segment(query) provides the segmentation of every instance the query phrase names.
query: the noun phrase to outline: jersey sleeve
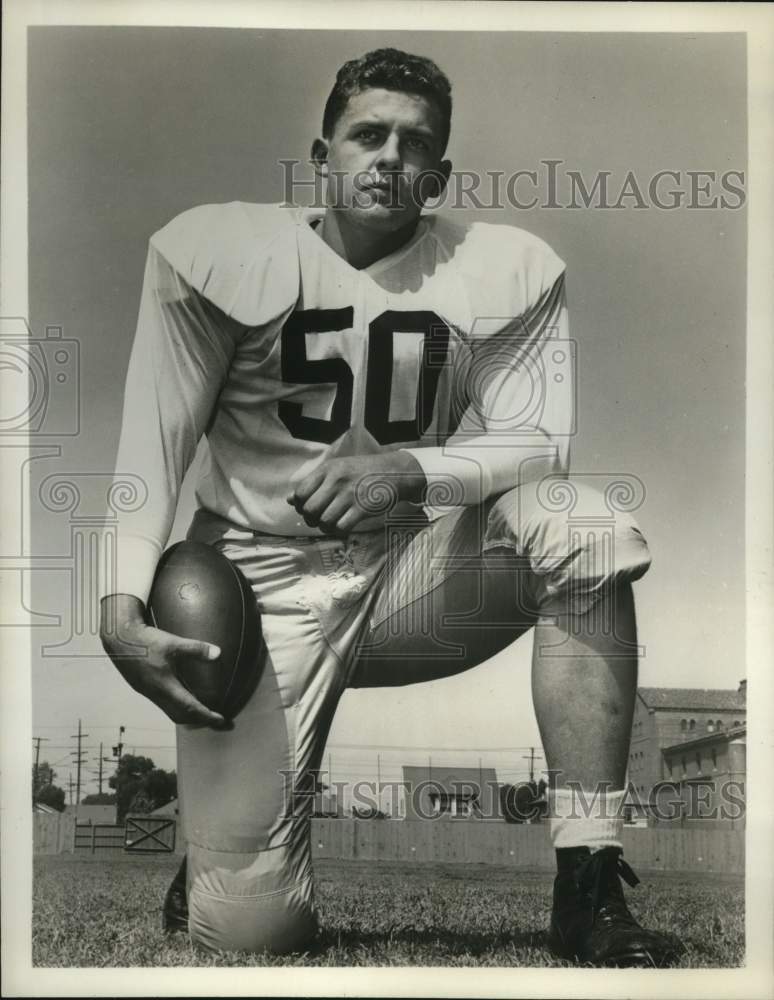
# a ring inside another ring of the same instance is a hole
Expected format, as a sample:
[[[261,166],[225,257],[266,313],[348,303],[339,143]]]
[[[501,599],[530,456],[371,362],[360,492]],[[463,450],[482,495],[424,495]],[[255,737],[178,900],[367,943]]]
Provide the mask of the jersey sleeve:
[[[116,461],[115,484],[130,475],[138,482],[145,501],[136,510],[119,516],[114,578],[101,581],[101,596],[111,593],[128,593],[146,603],[156,566],[171,530],[181,484],[210,418],[244,328],[192,287],[151,241],[146,264],[137,328],[127,374],[120,441]]]
[[[570,439],[574,429],[574,354],[569,336],[564,276],[563,270],[529,310],[516,319],[483,319],[473,326],[470,359],[461,377],[458,397],[462,397],[462,415],[454,431],[442,446],[407,449],[421,466],[427,480],[426,503],[428,508],[480,503],[488,497],[552,473],[566,473],[569,467]]]

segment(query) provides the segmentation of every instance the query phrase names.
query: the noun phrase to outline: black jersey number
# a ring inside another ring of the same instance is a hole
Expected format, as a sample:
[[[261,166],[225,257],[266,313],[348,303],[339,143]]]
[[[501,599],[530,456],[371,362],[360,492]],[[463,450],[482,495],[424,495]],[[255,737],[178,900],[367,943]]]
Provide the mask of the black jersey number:
[[[351,368],[343,358],[308,359],[306,351],[306,335],[344,330],[353,327],[353,307],[339,309],[298,311],[291,315],[283,327],[281,337],[281,373],[284,382],[311,385],[335,383],[337,388],[329,420],[303,415],[303,404],[284,400],[278,403],[278,415],[294,438],[330,444],[348,430],[351,424],[351,417],[354,379]]]
[[[365,426],[378,443],[384,445],[419,439],[431,422],[441,373],[448,351],[449,329],[434,312],[386,310],[369,323],[368,360],[366,378]],[[304,416],[302,403],[279,401],[278,415],[294,438],[331,444],[351,427],[354,376],[351,368],[343,358],[309,359],[306,352],[306,335],[351,329],[353,321],[353,307],[330,310],[301,310],[292,315],[283,328],[281,336],[281,366],[283,382],[312,385],[324,383],[337,385],[329,420]],[[414,417],[407,420],[389,420],[394,364],[394,336],[396,332],[422,334],[423,341]]]

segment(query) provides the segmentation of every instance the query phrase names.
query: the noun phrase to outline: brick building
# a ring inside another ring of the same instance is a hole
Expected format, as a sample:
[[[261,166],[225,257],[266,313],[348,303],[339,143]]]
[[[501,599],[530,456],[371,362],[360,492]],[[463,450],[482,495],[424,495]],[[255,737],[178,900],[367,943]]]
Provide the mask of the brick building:
[[[662,781],[685,781],[699,777],[718,777],[743,773],[745,767],[746,683],[743,679],[737,689],[699,689],[643,687],[638,689],[635,708],[628,766],[628,781],[633,785],[642,801],[647,801],[653,786]]]
[[[746,725],[740,725],[681,742],[662,751],[668,781],[679,788],[682,802],[681,820],[717,820],[744,823],[746,762]]]

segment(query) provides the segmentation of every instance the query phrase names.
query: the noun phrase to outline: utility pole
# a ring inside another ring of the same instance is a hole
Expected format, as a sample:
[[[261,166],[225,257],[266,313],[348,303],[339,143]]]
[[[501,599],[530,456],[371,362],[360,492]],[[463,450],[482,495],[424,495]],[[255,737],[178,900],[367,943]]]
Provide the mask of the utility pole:
[[[69,804],[72,805],[73,803],[73,789],[74,785],[71,772],[69,772],[68,777],[68,782]]]
[[[380,755],[381,754],[377,753],[377,795],[378,807],[381,811],[381,776],[380,759]]]
[[[33,785],[33,798],[37,794],[38,788],[40,746],[41,742],[48,741],[48,738],[35,737],[32,741],[36,743]]]
[[[125,726],[121,725],[119,728],[119,732],[118,743],[112,747],[112,751],[113,757],[118,758],[119,763],[123,752],[123,746],[122,737],[125,731]]]
[[[103,758],[103,744],[101,741],[99,747],[98,770],[98,790],[100,795],[102,794],[103,778],[103,762],[106,758]]]
[[[81,780],[81,769],[83,761],[83,752],[81,748],[82,742],[89,734],[83,734],[81,721],[79,718],[78,723],[78,734],[70,737],[78,740],[78,750],[70,753],[76,758],[77,769],[76,792],[76,807],[80,802]]]
[[[543,756],[540,753],[536,754],[535,747],[530,747],[530,752],[529,756],[525,755],[522,755],[522,759],[529,759],[529,778],[531,784],[534,780],[534,765],[536,756]]]

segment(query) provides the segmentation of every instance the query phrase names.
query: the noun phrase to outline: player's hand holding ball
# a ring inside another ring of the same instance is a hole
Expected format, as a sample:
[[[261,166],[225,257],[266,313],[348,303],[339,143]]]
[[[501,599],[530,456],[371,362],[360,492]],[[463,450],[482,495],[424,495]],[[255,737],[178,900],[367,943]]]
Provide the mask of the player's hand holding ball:
[[[297,482],[286,501],[299,512],[309,527],[317,527],[325,533],[336,536],[346,536],[363,520],[385,512],[398,501],[419,501],[425,484],[425,478],[420,465],[410,453],[400,450],[394,452],[331,459]]]
[[[118,594],[103,599],[101,633],[103,647],[120,673],[131,687],[151,700],[176,724],[198,724],[221,728],[227,724],[224,716],[207,708],[179,680],[175,670],[176,664],[186,659],[197,659],[204,663],[218,661],[220,649],[206,642],[183,638],[146,624],[142,602],[132,595]]]
[[[213,547],[188,540],[169,547],[159,561],[145,612],[141,601],[129,595],[119,594],[103,599],[101,633],[104,647],[127,683],[161,708],[174,722],[224,728],[246,703],[259,681],[265,650],[256,600],[248,581],[233,563]]]

